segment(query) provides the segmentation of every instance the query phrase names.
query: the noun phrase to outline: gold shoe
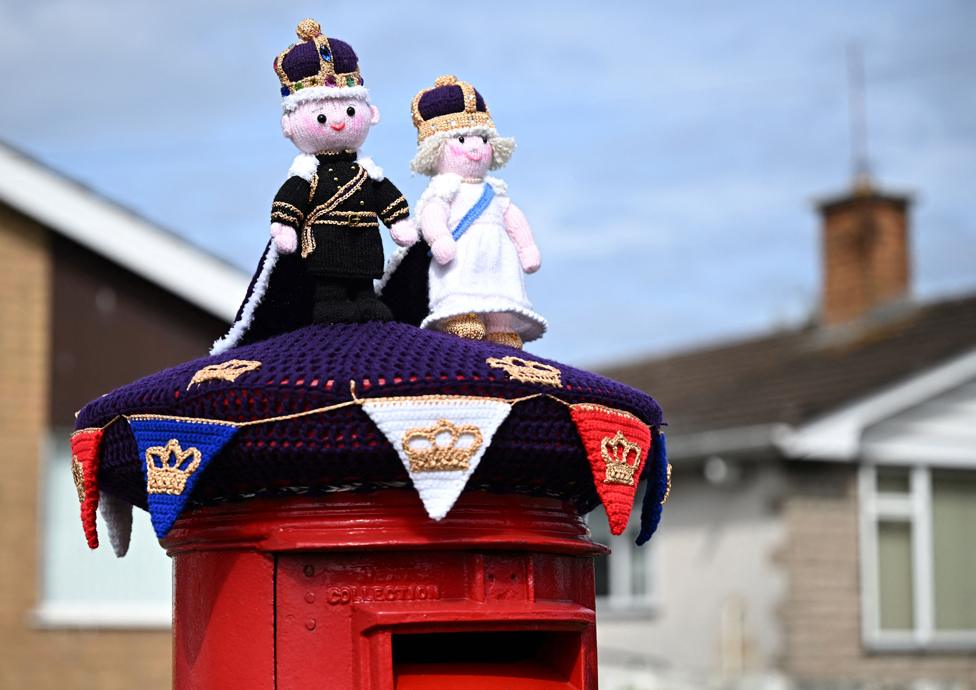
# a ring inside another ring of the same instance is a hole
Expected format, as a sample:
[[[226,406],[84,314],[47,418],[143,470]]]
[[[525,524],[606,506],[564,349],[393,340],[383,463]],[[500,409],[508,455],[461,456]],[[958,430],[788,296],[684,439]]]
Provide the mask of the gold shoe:
[[[504,345],[518,349],[522,349],[523,345],[523,342],[520,336],[514,332],[493,332],[487,334],[487,340],[499,344]]]
[[[480,317],[474,313],[453,317],[445,321],[443,326],[443,330],[456,336],[469,339],[480,340],[485,337],[486,331],[484,323]]]

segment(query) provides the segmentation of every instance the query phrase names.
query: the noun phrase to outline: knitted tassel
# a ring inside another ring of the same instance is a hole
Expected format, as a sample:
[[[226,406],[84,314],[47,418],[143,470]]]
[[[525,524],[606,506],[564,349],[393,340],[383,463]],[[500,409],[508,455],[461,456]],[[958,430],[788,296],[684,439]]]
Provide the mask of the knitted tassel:
[[[636,540],[638,546],[645,544],[655,532],[660,521],[663,508],[663,503],[670,487],[666,442],[665,434],[659,429],[654,429],[653,460],[646,468],[647,478],[641,513],[641,530]]]

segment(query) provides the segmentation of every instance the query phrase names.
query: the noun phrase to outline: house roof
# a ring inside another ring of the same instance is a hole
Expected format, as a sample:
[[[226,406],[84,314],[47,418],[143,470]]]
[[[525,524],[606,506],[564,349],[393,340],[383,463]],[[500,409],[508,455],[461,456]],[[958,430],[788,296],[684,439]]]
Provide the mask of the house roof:
[[[26,155],[0,142],[0,201],[51,229],[210,313],[231,322],[247,287],[248,276],[237,268],[74,181],[65,177]]]
[[[602,373],[653,394],[662,406],[673,437],[747,428],[797,427],[976,348],[976,294],[968,297],[907,307],[882,319],[866,320],[845,329],[802,328],[642,361],[606,370]]]

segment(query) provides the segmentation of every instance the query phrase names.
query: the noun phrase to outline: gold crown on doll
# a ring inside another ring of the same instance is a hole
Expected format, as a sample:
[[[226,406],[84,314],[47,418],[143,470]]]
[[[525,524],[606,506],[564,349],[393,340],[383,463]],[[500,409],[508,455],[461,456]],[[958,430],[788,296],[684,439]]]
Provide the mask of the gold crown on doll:
[[[460,80],[455,75],[442,75],[436,79],[433,87],[419,91],[413,99],[411,108],[413,123],[418,131],[418,143],[439,132],[474,128],[495,129],[487,106],[482,99],[480,104],[483,109],[479,109],[479,94],[470,83]],[[445,90],[453,87],[459,87],[463,98],[463,110],[455,112],[443,112],[444,99],[440,99],[439,107],[433,107],[426,119],[422,114],[425,104],[421,102],[426,94],[439,90]]]
[[[431,426],[406,430],[402,440],[403,449],[409,460],[411,472],[463,471],[468,469],[471,458],[476,454],[483,442],[483,437],[478,427],[473,425],[456,425],[447,420],[441,419]],[[471,437],[471,443],[463,446],[458,445],[461,439],[466,436]]]
[[[177,439],[170,439],[166,446],[157,446],[147,448],[145,456],[147,469],[147,491],[151,494],[163,494],[180,495],[184,490],[188,479],[199,467],[201,460],[201,453],[195,446],[183,450]],[[189,458],[193,459],[183,466]]]
[[[366,95],[356,55],[347,44],[335,38],[330,39],[322,32],[320,24],[312,19],[304,19],[297,25],[296,33],[300,41],[281,52],[274,61],[274,69],[281,84],[281,94],[289,105],[305,96],[317,98],[344,97],[357,94]],[[342,53],[337,59],[335,49],[341,49]],[[343,68],[340,72],[336,67],[340,61]],[[309,90],[304,94],[298,94],[303,90]]]
[[[639,445],[627,441],[622,432],[618,431],[614,437],[605,437],[601,444],[601,454],[606,466],[606,475],[603,483],[631,485],[635,485],[635,474],[640,464],[641,454],[641,449]]]
[[[485,361],[490,367],[502,369],[508,373],[511,380],[523,382],[562,387],[560,371],[556,367],[515,356],[508,356],[501,358],[489,358]]]

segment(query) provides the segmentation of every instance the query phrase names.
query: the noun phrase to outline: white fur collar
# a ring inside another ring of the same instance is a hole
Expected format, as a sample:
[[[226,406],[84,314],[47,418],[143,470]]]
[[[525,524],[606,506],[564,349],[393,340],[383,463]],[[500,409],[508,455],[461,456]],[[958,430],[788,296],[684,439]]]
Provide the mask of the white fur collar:
[[[296,156],[288,171],[288,177],[297,176],[309,182],[310,182],[317,171],[319,162],[315,155],[311,154],[303,153]],[[374,180],[379,181],[384,180],[384,174],[383,169],[374,162],[372,158],[364,156],[365,157],[357,157],[357,162],[366,172],[368,176]]]

